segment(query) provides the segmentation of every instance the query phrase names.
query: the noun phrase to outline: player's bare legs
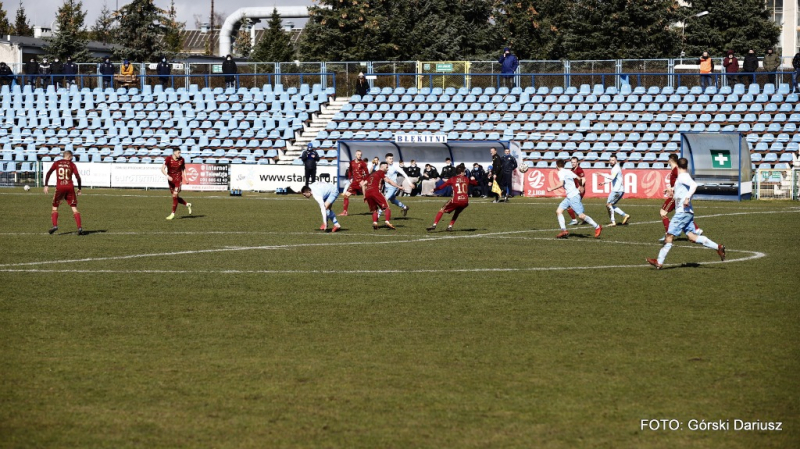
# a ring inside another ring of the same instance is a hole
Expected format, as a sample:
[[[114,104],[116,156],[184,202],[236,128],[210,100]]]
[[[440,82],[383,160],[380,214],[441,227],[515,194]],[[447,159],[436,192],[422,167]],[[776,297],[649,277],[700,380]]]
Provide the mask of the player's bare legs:
[[[722,244],[718,244],[712,241],[708,238],[704,236],[699,236],[693,232],[688,232],[687,235],[688,239],[693,243],[700,244],[716,251],[721,260],[724,261],[726,257],[726,247]],[[675,236],[668,233],[665,238],[665,243],[660,251],[657,259],[646,258],[646,261],[658,269],[661,269],[665,260],[673,245],[672,244]]]

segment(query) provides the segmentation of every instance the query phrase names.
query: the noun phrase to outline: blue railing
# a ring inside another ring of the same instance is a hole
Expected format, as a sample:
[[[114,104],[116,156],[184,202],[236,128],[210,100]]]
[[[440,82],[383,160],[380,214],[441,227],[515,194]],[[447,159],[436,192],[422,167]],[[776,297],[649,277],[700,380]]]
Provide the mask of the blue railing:
[[[137,74],[132,76],[132,82],[124,82],[124,76],[117,73],[113,75],[91,74],[61,75],[33,75],[19,74],[12,77],[0,77],[0,84],[15,85],[30,85],[34,87],[46,87],[52,85],[63,87],[73,84],[80,88],[89,87],[120,87],[124,85],[141,88],[145,85],[153,85],[160,84],[166,87],[187,87],[191,84],[203,84],[199,87],[216,87],[221,86],[238,88],[244,86],[259,87],[264,84],[272,85],[281,83],[285,84],[285,78],[289,78],[292,82],[287,84],[302,84],[306,82],[323,84],[327,87],[336,88],[336,74],[331,72],[321,73],[253,73],[231,74],[179,74],[173,75]]]

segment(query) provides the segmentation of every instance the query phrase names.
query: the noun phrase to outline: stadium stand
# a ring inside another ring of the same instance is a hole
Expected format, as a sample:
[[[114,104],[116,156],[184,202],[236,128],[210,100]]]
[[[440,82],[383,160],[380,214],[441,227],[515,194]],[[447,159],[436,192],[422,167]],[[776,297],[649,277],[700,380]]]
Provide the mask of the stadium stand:
[[[329,93],[318,85],[284,89],[281,84],[259,88],[217,89],[162,89],[160,85],[138,89],[79,89],[75,87],[56,91],[53,86],[32,90],[30,86],[3,86],[0,92],[0,146],[2,153],[0,169],[7,173],[33,170],[36,162],[53,160],[63,149],[71,149],[79,162],[132,162],[160,164],[174,145],[180,147],[188,160],[195,162],[270,164],[277,162],[304,127],[328,102]]]

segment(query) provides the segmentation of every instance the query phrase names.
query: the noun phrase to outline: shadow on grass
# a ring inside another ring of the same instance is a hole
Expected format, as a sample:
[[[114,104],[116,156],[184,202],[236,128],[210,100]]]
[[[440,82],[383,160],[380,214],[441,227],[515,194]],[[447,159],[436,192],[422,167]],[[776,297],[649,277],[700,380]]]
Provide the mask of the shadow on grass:
[[[192,219],[203,218],[206,216],[204,215],[185,215],[187,216],[182,216],[178,218],[180,219]]]
[[[105,233],[108,231],[106,230],[84,230],[83,232],[83,236],[97,233]],[[61,236],[64,235],[75,235],[77,234],[77,230],[73,231],[60,232],[57,235]]]
[[[709,267],[703,266],[702,264],[698,263],[684,263],[679,265],[673,266],[663,267],[662,270],[680,269],[685,268],[711,268]]]

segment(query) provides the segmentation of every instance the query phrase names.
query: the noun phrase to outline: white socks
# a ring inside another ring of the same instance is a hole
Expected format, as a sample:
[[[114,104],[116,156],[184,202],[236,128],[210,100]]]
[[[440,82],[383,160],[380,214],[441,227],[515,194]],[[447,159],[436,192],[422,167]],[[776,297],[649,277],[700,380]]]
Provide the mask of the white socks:
[[[596,230],[599,226],[592,218],[585,214],[583,220],[587,223],[591,225],[592,225]]]
[[[563,214],[557,214],[557,216],[559,224],[561,230],[564,231],[566,230],[566,225],[565,220]]]
[[[718,244],[712,241],[711,240],[704,236],[699,236],[696,241],[695,243],[700,244],[711,249],[717,250],[718,248]]]
[[[658,259],[657,259],[659,264],[663,264],[665,260],[665,259],[672,247],[672,243],[666,243],[659,252]]]

